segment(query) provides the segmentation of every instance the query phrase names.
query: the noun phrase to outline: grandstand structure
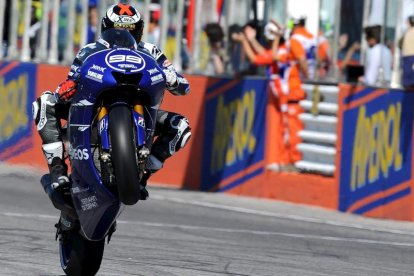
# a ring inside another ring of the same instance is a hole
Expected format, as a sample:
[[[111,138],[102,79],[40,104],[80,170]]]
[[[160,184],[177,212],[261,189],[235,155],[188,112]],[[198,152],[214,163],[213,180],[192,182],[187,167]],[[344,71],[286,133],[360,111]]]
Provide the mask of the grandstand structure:
[[[143,15],[145,26],[149,26],[152,11],[158,12],[160,33],[157,45],[164,50],[167,46],[173,49],[174,62],[179,68],[181,55],[174,55],[182,51],[183,41],[190,43],[199,40],[203,27],[206,23],[219,20],[224,10],[217,11],[218,7],[233,9],[238,6],[243,8],[238,10],[244,12],[247,16],[240,16],[240,13],[232,13],[220,20],[225,24],[230,24],[229,20],[243,24],[247,21],[249,5],[245,5],[250,1],[230,0],[225,6],[220,4],[218,0],[205,0],[201,1],[191,0],[80,0],[0,0],[0,16],[5,19],[0,21],[0,36],[3,40],[0,60],[17,60],[25,62],[30,61],[39,63],[60,64],[69,64],[79,48],[91,41],[88,37],[88,28],[96,28],[96,37],[100,32],[100,20],[110,5],[117,3],[128,3],[134,5]],[[99,23],[91,27],[91,16],[96,15]],[[148,38],[148,27],[144,29],[143,39]],[[193,49],[193,57],[200,53],[199,49]],[[9,14],[14,14],[19,16],[6,16]]]

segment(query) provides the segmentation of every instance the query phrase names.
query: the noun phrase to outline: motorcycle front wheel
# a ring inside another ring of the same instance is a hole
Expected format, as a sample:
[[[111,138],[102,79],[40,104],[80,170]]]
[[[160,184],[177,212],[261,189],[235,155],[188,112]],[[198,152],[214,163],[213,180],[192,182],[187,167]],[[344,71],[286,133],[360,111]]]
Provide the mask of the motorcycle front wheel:
[[[109,130],[111,145],[111,154],[113,169],[114,167],[115,180],[118,190],[119,200],[126,205],[132,205],[138,202],[140,197],[139,180],[139,171],[137,163],[137,158],[135,140],[133,128],[132,111],[128,106],[120,104],[112,107],[109,112]]]
[[[105,239],[98,241],[90,241],[81,236],[77,230],[69,230],[71,231],[66,231],[59,234],[59,246],[61,266],[67,276],[94,276],[98,271],[102,261],[104,251]]]

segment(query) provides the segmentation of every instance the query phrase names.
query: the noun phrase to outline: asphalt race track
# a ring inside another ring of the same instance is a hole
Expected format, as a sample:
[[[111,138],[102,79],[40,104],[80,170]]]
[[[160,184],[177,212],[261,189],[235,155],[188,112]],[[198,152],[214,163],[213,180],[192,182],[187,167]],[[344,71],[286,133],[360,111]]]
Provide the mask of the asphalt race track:
[[[149,200],[128,209],[121,215],[117,231],[106,248],[103,263],[99,275],[209,276],[218,275],[377,275],[414,275],[414,223],[397,222],[369,219],[313,208],[271,201],[236,197],[220,194],[210,194],[151,187]],[[55,231],[53,226],[58,217],[58,211],[54,209],[39,184],[39,173],[25,169],[0,165],[0,275],[62,275],[58,257],[58,244],[54,240]]]

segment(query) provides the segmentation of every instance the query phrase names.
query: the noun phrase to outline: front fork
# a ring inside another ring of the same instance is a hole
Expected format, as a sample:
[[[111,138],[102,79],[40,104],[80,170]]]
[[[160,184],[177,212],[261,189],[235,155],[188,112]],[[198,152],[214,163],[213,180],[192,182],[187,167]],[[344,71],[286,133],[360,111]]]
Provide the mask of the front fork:
[[[150,153],[149,149],[146,146],[146,127],[144,113],[144,107],[140,104],[136,104],[132,110],[133,116],[133,120],[135,129],[134,134],[135,132],[136,145],[138,153],[138,164],[143,172],[145,169],[145,163]],[[109,124],[109,120],[108,111],[106,107],[102,106],[99,111],[98,116],[98,127],[101,144],[101,159],[105,164],[110,164],[110,149],[109,130],[108,132]]]

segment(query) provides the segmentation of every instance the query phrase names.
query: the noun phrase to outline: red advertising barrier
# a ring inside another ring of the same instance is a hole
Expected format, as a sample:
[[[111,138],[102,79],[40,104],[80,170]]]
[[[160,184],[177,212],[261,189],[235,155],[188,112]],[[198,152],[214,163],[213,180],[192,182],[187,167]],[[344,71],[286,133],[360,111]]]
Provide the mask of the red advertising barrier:
[[[156,182],[177,187],[183,187],[190,189],[198,190],[200,185],[199,181],[201,174],[201,163],[198,161],[202,159],[204,124],[202,123],[204,119],[204,110],[203,106],[204,98],[204,92],[207,85],[208,79],[204,77],[192,76],[186,76],[191,85],[191,91],[189,95],[185,96],[174,96],[168,93],[165,98],[161,108],[170,111],[176,112],[185,115],[189,120],[191,127],[192,136],[189,142],[184,149],[180,151],[174,156],[166,161],[164,168],[151,177],[151,182]]]
[[[168,160],[165,165],[165,168],[158,173],[151,179],[152,181],[177,187],[184,187],[192,189],[198,189],[201,167],[199,162],[193,162],[201,159],[202,145],[202,140],[193,138],[196,137],[202,137],[201,133],[203,132],[202,125],[197,121],[202,120],[202,110],[203,95],[208,79],[204,77],[197,77],[187,76],[192,86],[192,91],[187,97],[179,97],[170,95],[166,95],[162,108],[167,110],[174,111],[185,114],[189,118],[192,127],[193,137],[184,149],[174,156],[174,161]],[[27,110],[31,110],[31,103],[46,90],[54,90],[67,76],[69,68],[64,66],[37,65],[37,71],[33,73],[36,79],[31,83],[33,84],[31,96],[27,99],[26,103]],[[24,114],[27,122],[27,126],[30,130],[30,134],[26,142],[30,146],[20,153],[7,158],[7,162],[14,164],[24,164],[47,170],[47,164],[41,151],[41,141],[37,133],[29,111]],[[14,63],[8,64],[4,63],[0,67],[0,78],[14,67],[18,69],[21,65]],[[11,147],[21,148],[23,144],[17,143]]]
[[[280,200],[303,204],[308,204],[333,209],[337,209],[338,203],[338,185],[335,177],[327,177],[316,175],[292,173],[278,173],[267,170],[258,180],[245,183],[242,187],[229,191],[229,193],[275,199]],[[276,108],[276,100],[271,96],[269,96],[266,111],[267,115],[266,132],[266,164],[274,163],[277,159],[279,152],[278,144],[275,142],[278,136],[280,124],[279,125],[281,113]]]
[[[54,91],[61,82],[66,79],[68,72],[68,67],[62,66],[36,65],[36,78],[33,82],[35,89],[30,98],[27,99],[27,105],[29,110],[31,110],[31,103],[45,91],[49,90]],[[41,151],[41,141],[36,132],[36,128],[33,122],[31,114],[28,112],[26,115],[28,119],[28,124],[31,129],[30,144],[30,148],[18,155],[11,157],[7,161],[13,164],[25,164],[34,166],[42,169],[47,170],[47,163]]]
[[[193,135],[188,145],[165,163],[164,168],[151,178],[152,185],[158,183],[174,187],[206,191],[226,192],[232,194],[274,199],[319,206],[363,215],[408,220],[414,220],[413,165],[413,133],[414,115],[411,107],[414,103],[414,95],[402,91],[374,89],[341,85],[338,118],[337,169],[335,177],[290,173],[278,173],[267,170],[266,166],[276,161],[278,156],[277,135],[280,115],[275,107],[274,98],[267,93],[265,80],[252,78],[237,80],[233,79],[186,76],[191,84],[191,93],[184,97],[166,95],[162,107],[166,110],[178,112],[189,118]],[[60,82],[66,78],[68,67],[59,66],[6,63],[0,63],[0,160],[15,164],[31,165],[46,170],[46,162],[41,151],[41,143],[32,120],[31,104],[43,91],[55,89]]]

